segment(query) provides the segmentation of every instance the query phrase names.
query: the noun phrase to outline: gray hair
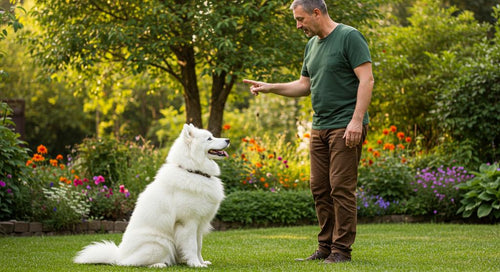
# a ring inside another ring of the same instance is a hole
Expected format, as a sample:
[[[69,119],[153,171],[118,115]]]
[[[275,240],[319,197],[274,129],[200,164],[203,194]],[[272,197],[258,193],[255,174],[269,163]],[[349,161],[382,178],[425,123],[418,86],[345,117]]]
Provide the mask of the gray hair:
[[[303,7],[304,11],[310,14],[312,13],[315,8],[319,9],[323,14],[327,14],[327,8],[326,4],[324,0],[294,0],[291,5],[289,9],[294,10],[296,7],[301,6]]]

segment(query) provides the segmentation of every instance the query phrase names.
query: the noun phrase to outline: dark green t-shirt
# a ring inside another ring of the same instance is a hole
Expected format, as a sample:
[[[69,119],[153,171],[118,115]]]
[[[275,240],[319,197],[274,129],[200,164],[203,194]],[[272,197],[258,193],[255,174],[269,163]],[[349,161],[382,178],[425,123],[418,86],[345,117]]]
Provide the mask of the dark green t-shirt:
[[[301,75],[310,78],[311,83],[311,93],[312,107],[314,111],[312,129],[326,129],[345,128],[352,118],[356,104],[357,92],[359,81],[353,69],[366,62],[371,62],[371,58],[367,42],[361,33],[354,28],[340,23],[326,38],[320,39],[316,36],[310,39],[306,46],[304,60]],[[368,124],[369,120],[367,112],[363,120],[363,124]]]

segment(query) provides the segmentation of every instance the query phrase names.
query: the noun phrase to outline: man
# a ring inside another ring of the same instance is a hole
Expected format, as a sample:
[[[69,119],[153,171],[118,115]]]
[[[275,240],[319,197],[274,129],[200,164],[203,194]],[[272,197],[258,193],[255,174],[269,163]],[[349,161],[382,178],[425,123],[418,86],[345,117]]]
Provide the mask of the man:
[[[370,54],[366,40],[360,32],[349,26],[334,22],[329,16],[324,0],[296,0],[290,5],[297,25],[310,39],[306,46],[301,76],[298,80],[286,83],[269,83],[247,80],[242,81],[251,85],[249,90],[255,95],[262,93],[272,93],[289,97],[296,97],[310,95],[314,112],[310,147],[311,169],[311,187],[320,228],[318,236],[318,249],[308,258],[298,260],[322,260],[326,263],[346,262],[351,260],[351,247],[355,240],[357,219],[356,197],[357,171],[363,142],[366,136],[367,125],[369,121],[367,111],[371,98],[374,83]]]

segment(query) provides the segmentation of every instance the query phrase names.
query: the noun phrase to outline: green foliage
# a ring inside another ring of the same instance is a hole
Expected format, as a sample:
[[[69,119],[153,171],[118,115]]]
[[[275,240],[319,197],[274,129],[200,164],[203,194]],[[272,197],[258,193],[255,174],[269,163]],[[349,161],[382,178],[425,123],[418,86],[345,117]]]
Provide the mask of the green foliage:
[[[19,17],[14,13],[17,11],[21,11],[25,13],[27,12],[23,7],[19,5],[21,1],[15,0],[11,0],[8,9],[0,7],[0,41],[6,39],[8,32],[8,28],[12,28],[16,32],[23,28],[23,24],[19,21]],[[6,51],[0,50],[0,59],[6,55]],[[2,70],[0,70],[0,77],[4,77],[8,75]]]
[[[363,145],[361,164],[358,170],[358,185],[370,195],[379,197],[386,201],[397,201],[406,199],[410,195],[409,184],[413,179],[413,175],[411,167],[409,163],[410,148],[414,141],[411,137],[406,136],[404,132],[398,131],[396,125],[389,128],[383,129],[380,134],[373,131],[372,135],[368,135],[369,139]]]
[[[93,138],[85,139],[75,150],[75,165],[83,175],[91,177],[100,175],[104,177],[110,186],[116,187],[122,184],[128,188],[135,199],[148,183],[152,181],[156,173],[164,159],[162,152],[155,150],[151,144],[140,137],[136,137],[135,141],[121,141],[111,138],[101,138],[97,139]]]
[[[399,158],[390,157],[386,157],[375,162],[372,166],[366,167],[361,167],[359,170],[359,184],[365,188],[370,194],[377,195],[388,201],[401,200],[406,199],[410,193],[408,185],[413,178],[412,171],[408,164],[404,163],[403,164]]]
[[[476,176],[467,182],[456,186],[462,191],[464,191],[463,199],[461,201],[461,207],[458,209],[457,214],[462,214],[463,217],[468,218],[475,212],[477,213],[478,218],[488,217],[486,218],[496,219],[500,218],[500,166],[498,162],[493,164],[485,164],[481,165],[478,172],[470,172]]]
[[[314,222],[316,219],[314,204],[310,192],[306,191],[282,191],[278,193],[274,193],[262,191],[238,191],[228,195],[221,205],[217,215],[217,218],[224,222],[239,222],[245,224],[274,224],[278,223],[288,225]]]
[[[403,130],[416,130],[417,134],[422,136],[423,146],[427,149],[439,144],[439,138],[443,136],[440,130],[440,121],[430,117],[430,112],[435,109],[436,97],[442,93],[450,86],[450,81],[457,77],[470,77],[469,73],[460,72],[460,60],[469,55],[475,43],[488,35],[488,24],[480,25],[475,21],[471,12],[464,12],[456,15],[457,8],[441,8],[441,1],[425,0],[417,0],[411,8],[407,26],[388,24],[384,21],[378,21],[376,26],[366,31],[370,44],[374,67],[374,74],[377,88],[374,92],[370,109],[370,113],[372,124],[377,127],[385,126],[390,123],[400,127],[406,126]],[[442,99],[452,101],[463,95],[444,95]]]
[[[44,200],[39,202],[34,202],[34,214],[33,219],[38,221],[38,220],[57,230],[66,229],[88,217],[90,210],[90,203],[88,203],[85,195],[78,191],[73,189],[71,184],[62,184],[59,186],[53,186],[49,188],[43,188],[42,192],[44,196]]]
[[[294,142],[286,141],[284,135],[280,135],[273,137],[266,135],[262,138],[253,138],[247,137],[243,138],[237,151],[231,155],[229,159],[221,162],[222,168],[222,173],[221,178],[227,185],[230,192],[236,189],[243,190],[267,190],[272,191],[305,189],[309,188],[309,175],[308,150],[304,148],[301,149],[301,143],[308,144],[309,136],[300,138]]]
[[[0,101],[0,220],[13,219],[11,218],[23,219],[29,212],[29,192],[24,184],[28,184],[31,180],[29,169],[25,164],[28,157],[28,153],[29,149],[23,147],[26,143],[19,139],[19,134],[14,132],[11,128],[15,126],[10,117],[12,110],[6,103]]]
[[[454,68],[458,71],[455,80],[450,81],[448,86],[443,86],[440,90],[433,118],[438,121],[443,129],[459,142],[469,142],[473,148],[474,156],[483,161],[496,161],[500,156],[500,125],[500,106],[500,76],[498,72],[498,67],[500,63],[500,35],[497,31],[496,36],[493,40],[485,39],[475,45],[469,57],[460,59],[460,65]],[[458,59],[453,61],[457,63]]]

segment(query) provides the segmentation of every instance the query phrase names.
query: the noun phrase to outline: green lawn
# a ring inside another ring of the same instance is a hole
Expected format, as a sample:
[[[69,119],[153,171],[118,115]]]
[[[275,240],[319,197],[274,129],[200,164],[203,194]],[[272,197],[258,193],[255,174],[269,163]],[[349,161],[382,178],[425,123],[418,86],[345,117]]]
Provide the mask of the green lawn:
[[[358,234],[353,253],[353,259],[351,263],[325,265],[320,262],[295,262],[294,258],[305,257],[314,251],[317,227],[313,226],[243,230],[235,230],[223,232],[214,232],[207,235],[204,242],[203,255],[206,260],[210,260],[214,264],[201,271],[379,271],[500,271],[500,225],[404,224],[370,224],[358,226]],[[90,242],[105,239],[120,241],[122,234],[102,235],[57,236],[51,237],[0,237],[0,271],[149,271],[157,269],[122,267],[116,267],[105,265],[75,265],[71,260],[77,251]],[[186,266],[167,267],[168,271],[196,270]]]

